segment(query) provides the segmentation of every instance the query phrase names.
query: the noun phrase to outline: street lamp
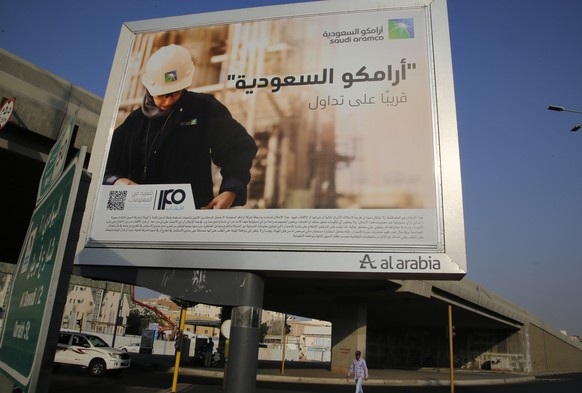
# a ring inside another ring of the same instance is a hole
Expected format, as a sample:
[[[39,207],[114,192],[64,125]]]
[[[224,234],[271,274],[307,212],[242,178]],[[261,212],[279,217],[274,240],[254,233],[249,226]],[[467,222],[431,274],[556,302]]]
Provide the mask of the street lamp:
[[[567,109],[561,106],[557,106],[552,105],[548,106],[548,110],[557,111],[563,111],[575,113],[582,114],[582,111],[579,111]],[[575,132],[582,128],[582,124],[578,124],[574,126],[570,131]]]

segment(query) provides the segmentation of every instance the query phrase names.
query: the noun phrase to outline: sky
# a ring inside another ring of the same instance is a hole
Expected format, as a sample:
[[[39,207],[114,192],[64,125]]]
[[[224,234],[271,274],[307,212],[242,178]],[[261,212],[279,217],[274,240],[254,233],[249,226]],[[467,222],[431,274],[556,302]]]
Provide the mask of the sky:
[[[571,335],[582,335],[582,130],[578,133],[569,132],[571,128],[582,122],[582,114],[546,110],[550,104],[582,112],[582,0],[448,0],[448,9],[461,163],[467,256],[467,278],[544,320],[552,326]],[[124,22],[294,2],[287,0],[224,0],[220,1],[104,0],[93,2],[78,0],[17,0],[5,5],[0,16],[0,47],[99,96],[104,96],[120,30]]]

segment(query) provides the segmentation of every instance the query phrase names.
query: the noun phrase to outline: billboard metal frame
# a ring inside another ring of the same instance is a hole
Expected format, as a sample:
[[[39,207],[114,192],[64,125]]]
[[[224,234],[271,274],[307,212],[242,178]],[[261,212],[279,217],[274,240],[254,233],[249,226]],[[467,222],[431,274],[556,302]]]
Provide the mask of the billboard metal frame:
[[[406,11],[421,13],[425,20],[418,29],[425,32],[427,43],[426,64],[431,113],[425,113],[432,124],[433,161],[435,200],[435,224],[429,231],[428,240],[391,243],[353,241],[330,243],[323,241],[304,239],[296,241],[250,241],[244,237],[227,237],[215,242],[211,234],[202,241],[185,241],[180,236],[161,240],[142,235],[138,240],[127,238],[103,239],[95,234],[101,212],[97,208],[101,186],[97,180],[91,184],[88,203],[93,209],[87,209],[84,219],[77,265],[230,270],[302,274],[358,274],[394,278],[461,279],[467,272],[466,260],[461,175],[447,9],[446,0],[359,0],[354,1],[314,2],[252,8],[164,18],[126,23],[122,27],[93,147],[89,171],[101,178],[104,172],[108,149],[119,113],[123,87],[128,77],[128,67],[137,36],[146,34],[165,33],[188,29],[255,22],[342,16],[371,15],[376,12],[392,12],[397,16]],[[216,217],[237,217],[249,211],[245,209],[214,213]],[[383,210],[361,209],[361,221],[374,220],[374,214]],[[269,209],[252,210],[259,217],[271,217]],[[313,209],[308,211],[318,218],[329,211]],[[237,80],[236,87],[241,94],[245,85]],[[397,221],[397,216],[390,216],[390,225]],[[246,78],[264,79],[257,75],[251,75]],[[301,213],[302,209],[295,209],[292,213]],[[413,213],[424,209],[408,209]]]

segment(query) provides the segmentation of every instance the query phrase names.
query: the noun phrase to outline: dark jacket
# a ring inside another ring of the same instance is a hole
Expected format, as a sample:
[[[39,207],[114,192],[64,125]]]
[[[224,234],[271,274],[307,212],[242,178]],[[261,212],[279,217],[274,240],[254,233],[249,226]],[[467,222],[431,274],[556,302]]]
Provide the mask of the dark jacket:
[[[145,116],[140,108],[132,112],[127,118],[114,132],[111,143],[104,181],[104,184],[112,184],[117,178],[126,177],[139,184],[154,184],[187,183],[191,184],[195,202],[197,208],[207,205],[214,197],[211,167],[211,161],[219,167],[223,179],[218,192],[234,191],[237,195],[233,206],[245,205],[247,197],[247,186],[250,180],[250,170],[257,151],[256,143],[241,124],[234,119],[226,107],[211,95],[185,91],[169,116],[152,119]]]

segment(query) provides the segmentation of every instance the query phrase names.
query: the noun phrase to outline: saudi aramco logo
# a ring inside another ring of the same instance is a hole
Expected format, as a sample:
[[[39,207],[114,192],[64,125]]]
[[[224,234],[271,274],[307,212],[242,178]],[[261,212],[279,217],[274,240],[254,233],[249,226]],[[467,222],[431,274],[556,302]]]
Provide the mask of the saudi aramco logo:
[[[413,18],[405,18],[403,19],[389,19],[388,24],[388,33],[389,39],[403,39],[414,38],[414,22]]]
[[[177,71],[173,70],[173,71],[166,72],[164,75],[164,79],[165,83],[169,83],[174,82],[177,80]]]

